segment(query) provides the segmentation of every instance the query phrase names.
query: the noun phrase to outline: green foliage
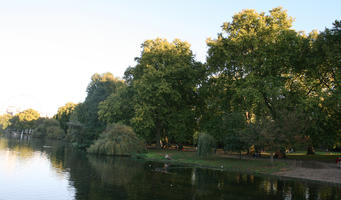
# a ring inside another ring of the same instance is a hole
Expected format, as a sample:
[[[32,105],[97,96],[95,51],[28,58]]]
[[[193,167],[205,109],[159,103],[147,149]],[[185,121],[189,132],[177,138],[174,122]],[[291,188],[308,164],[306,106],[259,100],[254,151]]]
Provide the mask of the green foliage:
[[[198,156],[202,157],[206,157],[213,153],[213,149],[216,147],[216,141],[211,135],[204,133],[200,133],[198,139],[198,146],[197,152]]]
[[[335,144],[341,141],[341,108],[340,104],[341,100],[340,84],[341,72],[340,68],[341,64],[341,21],[335,21],[331,29],[327,29],[319,34],[317,34],[310,36],[312,49],[311,54],[311,60],[309,68],[305,73],[307,80],[304,80],[302,85],[305,86],[307,95],[305,99],[305,111],[308,115],[309,125],[305,134],[309,144],[314,146],[332,149]]]
[[[129,156],[136,153],[141,153],[147,150],[143,140],[138,137],[134,132],[132,128],[121,124],[110,124],[106,129],[100,136],[98,140],[88,148],[88,152],[97,154],[112,155]]]
[[[86,134],[86,132],[85,125],[79,121],[79,118],[81,118],[83,114],[84,110],[83,111],[82,102],[75,107],[75,108],[73,112],[71,113],[70,118],[68,124],[67,122],[68,128],[66,138],[69,141],[76,147],[80,149],[85,149],[90,146],[92,140],[88,138],[90,134]]]
[[[124,84],[123,81],[116,78],[110,73],[99,74],[95,73],[91,78],[91,81],[87,88],[87,96],[84,102],[78,105],[75,109],[75,118],[76,122],[82,124],[82,131],[77,133],[75,128],[72,130],[73,134],[73,138],[76,142],[77,146],[81,146],[88,147],[93,141],[97,139],[99,134],[104,130],[105,126],[105,122],[99,120],[98,117],[99,106],[100,102],[104,101],[108,96],[116,92],[116,90]]]
[[[32,109],[28,109],[23,111],[18,114],[19,120],[20,121],[26,122],[30,122],[38,119],[40,116],[39,112],[36,111]]]
[[[11,125],[10,120],[12,117],[12,115],[8,114],[2,114],[4,115],[0,115],[0,130],[4,130]]]
[[[224,131],[223,137],[221,141],[223,141],[224,145],[224,150],[241,152],[242,151],[248,149],[252,144],[249,140],[249,136],[245,130],[246,126],[246,125],[244,117],[241,113],[232,113],[228,114],[225,114],[222,121],[222,127],[221,127]]]
[[[192,136],[196,128],[195,107],[195,102],[197,102],[197,87],[200,82],[203,75],[203,66],[194,60],[193,54],[188,43],[177,39],[172,42],[162,39],[146,40],[142,45],[143,50],[140,57],[136,58],[137,64],[135,67],[126,69],[125,78],[127,83],[133,87],[134,95],[134,108],[135,114],[132,119],[131,122],[137,132],[147,138],[152,137],[156,139],[156,144],[162,138],[168,138],[170,141],[182,143],[181,142],[191,141]]]
[[[60,128],[59,123],[56,119],[42,118],[39,122],[34,130],[33,129],[32,137],[41,138],[58,139],[62,139],[66,136],[65,135],[64,131]]]
[[[35,125],[35,121],[39,119],[40,115],[39,112],[36,111],[32,109],[27,109],[17,114],[9,120],[11,125],[9,127],[13,129],[15,129],[19,131],[26,129],[33,129]]]
[[[134,113],[133,94],[134,96],[133,88],[130,86],[125,85],[127,84],[122,84],[122,86],[117,89],[116,92],[113,93],[98,105],[99,110],[98,115],[100,120],[105,122],[106,124],[117,123],[122,123],[128,125],[130,125],[130,120],[134,117]]]
[[[338,90],[339,86],[336,80],[340,73],[338,66],[340,66],[340,30],[336,21],[332,30],[328,29],[321,34],[313,33],[309,36],[291,29],[292,18],[287,16],[287,12],[279,8],[273,8],[268,15],[264,13],[258,13],[254,10],[245,10],[233,16],[232,22],[224,23],[222,31],[215,40],[208,40],[209,47],[207,60],[209,77],[200,90],[205,104],[202,110],[203,114],[201,125],[205,130],[215,129],[218,131],[213,131],[216,138],[222,138],[224,133],[218,126],[214,127],[213,124],[218,124],[226,114],[236,112],[246,114],[245,122],[250,125],[243,132],[251,138],[246,137],[232,132],[227,137],[228,143],[238,144],[242,142],[257,144],[266,149],[275,149],[293,142],[293,138],[298,138],[298,134],[318,143],[321,138],[330,145],[337,141],[337,134],[340,130],[340,110]],[[310,123],[303,119],[311,119]]]
[[[47,135],[47,138],[52,139],[60,139],[58,140],[64,139],[65,135],[65,132],[58,126],[49,126],[51,127],[47,127],[46,131]]]
[[[63,106],[58,108],[57,114],[53,117],[58,120],[60,124],[60,126],[64,131],[66,135],[68,127],[67,123],[69,122],[70,118],[71,115],[77,105],[78,104],[75,104],[70,102],[68,103],[67,103]]]
[[[277,119],[273,120],[270,118],[259,118],[254,124],[249,124],[244,133],[248,137],[244,139],[250,146],[254,144],[257,149],[261,149],[273,152],[277,151],[284,147],[284,148],[289,148],[294,146],[297,139],[302,138],[302,134],[305,130],[308,122],[305,115],[299,112],[284,110],[286,111],[280,111]]]
[[[267,115],[273,118],[277,118],[277,108],[284,106],[283,101],[289,101],[291,96],[286,93],[290,92],[286,89],[285,84],[288,80],[287,74],[292,72],[301,65],[302,60],[300,60],[302,53],[301,47],[304,43],[304,38],[290,28],[293,20],[280,8],[276,8],[270,11],[270,15],[265,15],[265,13],[258,13],[253,10],[245,10],[235,15],[231,23],[224,23],[223,28],[223,33],[219,34],[218,39],[208,41],[209,50],[208,52],[209,56],[207,61],[212,74],[219,74],[219,76],[214,76],[210,82],[217,82],[217,87],[227,90],[224,92],[219,92],[229,100],[230,109],[238,110],[258,115]]]

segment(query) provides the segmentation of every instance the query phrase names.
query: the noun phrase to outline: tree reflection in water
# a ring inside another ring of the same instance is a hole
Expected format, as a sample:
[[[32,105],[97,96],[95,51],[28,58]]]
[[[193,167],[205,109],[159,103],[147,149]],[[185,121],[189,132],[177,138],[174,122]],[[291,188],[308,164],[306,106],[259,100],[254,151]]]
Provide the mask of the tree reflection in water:
[[[48,158],[53,169],[58,173],[65,175],[60,177],[68,178],[69,186],[75,189],[75,199],[81,200],[86,199],[156,199],[170,200],[179,199],[191,199],[195,200],[208,199],[212,200],[217,199],[263,199],[286,200],[302,199],[317,200],[334,200],[341,199],[341,186],[324,184],[312,183],[307,181],[283,180],[274,177],[260,176],[231,172],[225,172],[217,170],[212,170],[175,165],[170,165],[164,170],[156,170],[163,169],[164,164],[160,163],[148,162],[125,157],[103,157],[89,155],[72,148],[66,143],[55,141],[29,140],[21,141],[0,139],[0,150],[8,149],[12,153],[17,152],[25,159],[29,160],[30,156],[39,154]]]

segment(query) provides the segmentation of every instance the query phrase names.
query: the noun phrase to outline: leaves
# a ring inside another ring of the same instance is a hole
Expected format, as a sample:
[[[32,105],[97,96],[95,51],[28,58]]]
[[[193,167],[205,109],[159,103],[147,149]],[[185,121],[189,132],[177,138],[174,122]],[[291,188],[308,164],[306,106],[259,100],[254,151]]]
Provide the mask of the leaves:
[[[131,121],[138,133],[142,134],[146,136],[151,133],[155,136],[164,137],[181,142],[191,139],[195,128],[195,115],[194,110],[197,96],[196,89],[200,81],[203,74],[203,70],[202,65],[194,60],[192,51],[190,49],[190,45],[177,39],[171,43],[164,39],[156,38],[158,39],[145,41],[142,45],[143,50],[140,57],[136,59],[138,63],[134,68],[129,68],[126,72],[126,81],[133,87],[134,93],[134,106],[135,114]]]
[[[71,115],[77,105],[77,104],[71,102],[67,103],[63,106],[59,108],[58,109],[57,114],[53,117],[58,120],[60,124],[60,127],[65,131],[63,132],[67,133],[68,126],[67,123],[69,122],[70,118]]]
[[[10,120],[11,125],[10,126],[11,128],[16,129],[20,131],[26,129],[30,129],[34,128],[34,125],[35,121],[39,119],[40,115],[38,111],[31,109],[27,109],[17,114],[12,118]]]
[[[132,129],[133,128],[120,124],[110,124],[106,129],[100,136],[98,140],[94,141],[96,142],[88,148],[88,152],[93,153],[107,155],[121,155],[125,156],[143,152],[147,149],[145,147],[144,141],[137,136]]]

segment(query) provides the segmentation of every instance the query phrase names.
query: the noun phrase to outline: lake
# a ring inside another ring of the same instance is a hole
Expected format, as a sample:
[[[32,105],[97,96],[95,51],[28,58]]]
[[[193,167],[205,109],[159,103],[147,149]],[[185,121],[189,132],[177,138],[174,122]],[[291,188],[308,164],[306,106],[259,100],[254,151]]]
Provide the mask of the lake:
[[[164,164],[123,157],[110,157],[89,155],[72,148],[66,143],[58,141],[27,139],[22,140],[14,139],[0,138],[0,200],[70,200],[74,199],[81,200],[134,199],[157,200],[176,200],[180,199],[199,200],[232,199],[230,200],[247,199],[302,200],[341,200],[341,185],[325,184],[306,181],[290,180],[267,176],[256,176],[247,174],[189,167],[178,165],[163,166]]]

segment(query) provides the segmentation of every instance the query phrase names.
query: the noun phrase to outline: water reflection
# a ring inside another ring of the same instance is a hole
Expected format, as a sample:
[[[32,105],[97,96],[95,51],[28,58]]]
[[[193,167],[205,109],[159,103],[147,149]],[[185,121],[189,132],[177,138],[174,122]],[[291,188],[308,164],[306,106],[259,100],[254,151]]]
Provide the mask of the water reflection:
[[[69,147],[68,144],[56,141],[28,140],[11,140],[0,138],[0,199],[75,199],[79,200],[88,199],[161,199],[165,200],[184,199],[200,200],[205,199],[265,199],[292,200],[296,199],[323,200],[332,200],[341,199],[341,186],[322,184],[289,180],[282,180],[272,177],[263,177],[245,174],[218,171],[174,165],[165,166],[164,164],[152,162],[146,162],[123,157],[101,157],[85,154]]]
[[[68,173],[58,174],[54,167],[51,167],[51,161],[48,156],[48,153],[31,147],[33,144],[28,140],[8,140],[1,137],[0,142],[0,199],[29,199],[74,199],[74,188],[69,186],[68,177]]]

